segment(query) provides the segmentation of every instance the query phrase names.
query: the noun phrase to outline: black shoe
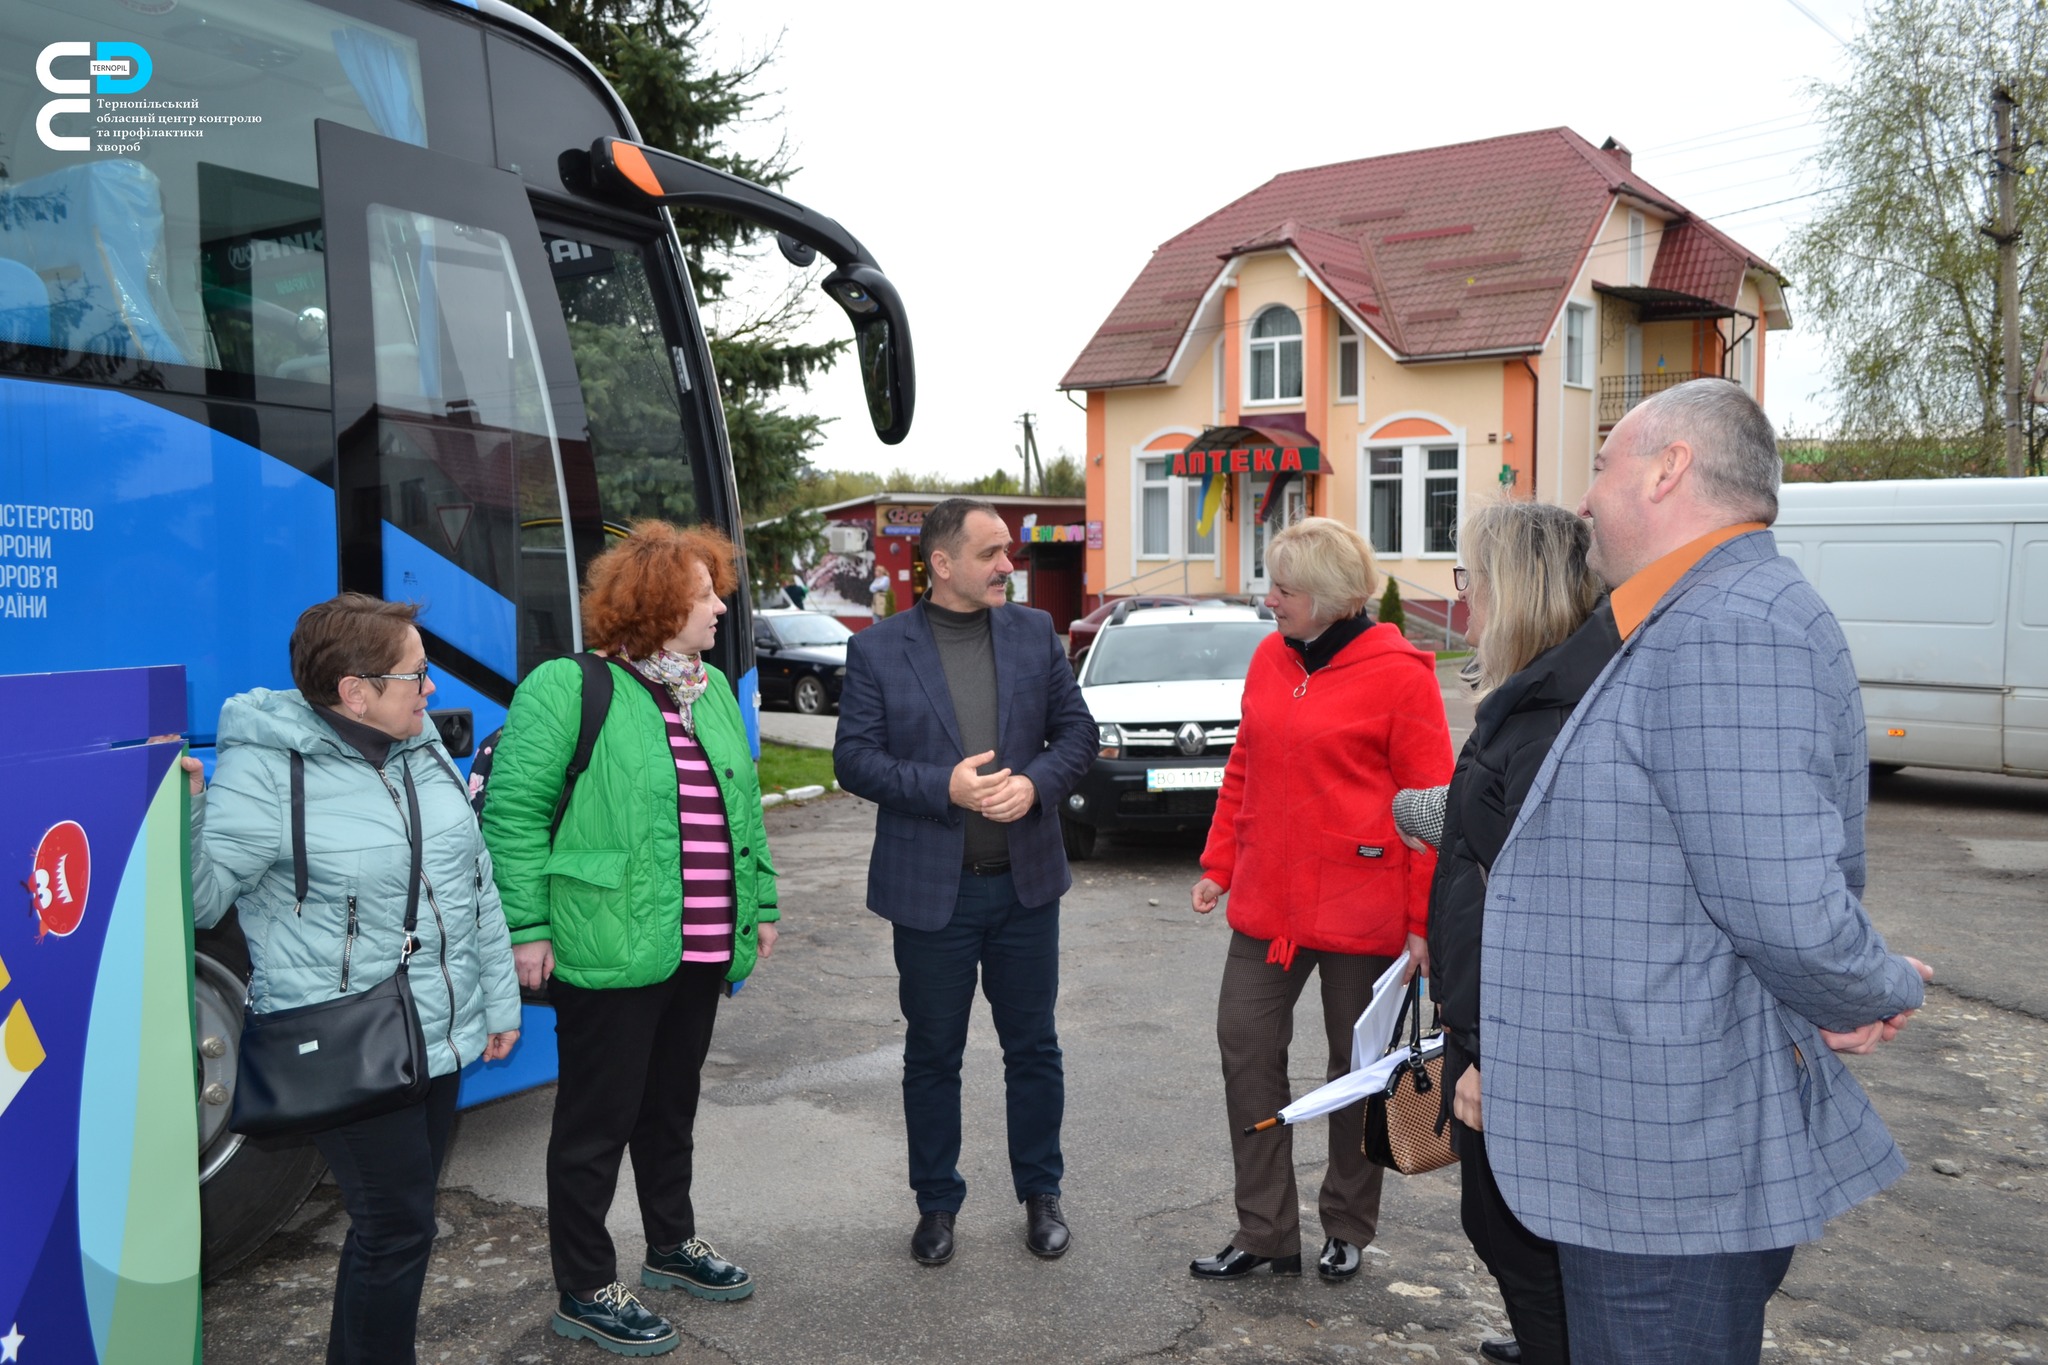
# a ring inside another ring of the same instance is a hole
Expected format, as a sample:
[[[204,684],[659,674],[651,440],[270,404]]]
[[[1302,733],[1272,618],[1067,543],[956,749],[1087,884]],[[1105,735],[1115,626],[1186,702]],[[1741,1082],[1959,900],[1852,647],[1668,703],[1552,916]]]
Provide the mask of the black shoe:
[[[1325,1243],[1317,1263],[1318,1274],[1326,1279],[1335,1280],[1347,1279],[1358,1273],[1362,1263],[1362,1255],[1359,1247],[1339,1238],[1331,1237]]]
[[[666,1320],[648,1310],[621,1284],[616,1282],[599,1289],[589,1301],[563,1291],[551,1323],[555,1333],[566,1338],[588,1340],[611,1353],[633,1357],[657,1356],[677,1349],[680,1337]]]
[[[650,1288],[680,1288],[700,1298],[724,1301],[743,1299],[754,1292],[755,1284],[746,1270],[725,1260],[706,1241],[694,1238],[667,1254],[649,1247],[641,1275],[643,1286]]]
[[[1059,1194],[1043,1193],[1029,1196],[1024,1200],[1027,1222],[1026,1245],[1033,1254],[1045,1259],[1056,1259],[1068,1251],[1071,1241],[1070,1230],[1064,1218]]]
[[[1197,1278],[1214,1279],[1234,1279],[1243,1277],[1261,1265],[1270,1265],[1274,1275],[1299,1275],[1301,1271],[1301,1258],[1299,1253],[1278,1257],[1262,1257],[1238,1250],[1233,1246],[1227,1246],[1214,1256],[1196,1259],[1190,1263],[1190,1274]]]
[[[922,1213],[911,1241],[911,1251],[917,1261],[928,1266],[944,1265],[952,1258],[955,1248],[953,1231],[955,1215],[951,1212],[934,1210]]]
[[[1523,1358],[1521,1347],[1514,1337],[1486,1339],[1480,1344],[1479,1351],[1480,1355],[1490,1361],[1501,1362],[1505,1365],[1519,1365]]]

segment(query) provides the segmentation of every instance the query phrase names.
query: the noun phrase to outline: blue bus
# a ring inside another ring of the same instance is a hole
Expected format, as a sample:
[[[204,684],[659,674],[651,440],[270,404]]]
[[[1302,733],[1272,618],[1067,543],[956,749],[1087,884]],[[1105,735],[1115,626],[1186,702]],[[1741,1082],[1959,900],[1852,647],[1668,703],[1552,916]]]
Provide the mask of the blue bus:
[[[596,69],[556,34],[496,0],[11,0],[0,8],[0,675],[182,664],[187,736],[206,759],[223,698],[254,685],[290,686],[285,643],[298,611],[343,589],[417,601],[439,689],[434,720],[458,757],[501,723],[515,684],[537,662],[579,648],[579,577],[614,525],[639,514],[719,524],[738,541],[741,511],[709,352],[671,213],[716,211],[774,231],[792,264],[831,263],[819,285],[851,320],[857,369],[879,439],[901,441],[912,419],[915,371],[901,301],[869,253],[837,223],[766,189],[641,144],[630,115]],[[262,1243],[296,1209],[321,1172],[310,1144],[248,1144],[226,1129],[248,960],[233,924],[197,939],[195,987],[205,1269],[216,1276]],[[518,1054],[464,1076],[469,1105],[553,1079],[552,1018],[528,1018]],[[752,723],[755,678],[747,594],[738,594],[718,651]]]

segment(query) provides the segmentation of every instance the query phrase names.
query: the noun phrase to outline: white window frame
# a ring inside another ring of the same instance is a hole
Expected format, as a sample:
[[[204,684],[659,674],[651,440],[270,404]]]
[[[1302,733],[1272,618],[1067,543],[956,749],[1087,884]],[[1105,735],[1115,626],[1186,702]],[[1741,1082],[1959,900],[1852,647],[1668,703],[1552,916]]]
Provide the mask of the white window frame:
[[[1332,379],[1332,388],[1335,402],[1356,401],[1362,388],[1364,355],[1362,339],[1341,314],[1336,317],[1335,372]],[[1347,354],[1351,367],[1352,388],[1346,389],[1343,382]]]
[[[1273,303],[1260,308],[1247,328],[1243,378],[1245,407],[1268,407],[1297,406],[1303,402],[1305,393],[1305,340],[1300,311],[1282,303]],[[1275,397],[1256,398],[1253,387],[1255,369],[1254,356],[1261,347],[1272,347]],[[1302,389],[1290,395],[1279,392],[1282,369],[1280,361],[1282,346],[1296,346],[1298,355],[1296,373],[1301,377]],[[1293,318],[1296,330],[1291,336],[1254,337],[1259,320],[1276,311],[1285,311]]]
[[[1142,576],[1141,565],[1154,565],[1184,560],[1193,563],[1207,563],[1220,570],[1224,520],[1221,506],[1211,533],[1212,549],[1189,555],[1188,542],[1192,528],[1191,518],[1197,514],[1201,478],[1176,477],[1170,472],[1175,451],[1150,448],[1164,436],[1183,436],[1191,442],[1200,432],[1184,428],[1173,428],[1153,433],[1131,450],[1131,578]],[[1162,482],[1145,479],[1146,465],[1148,461],[1160,461],[1164,471],[1163,486],[1166,492],[1168,545],[1165,553],[1144,553],[1144,493],[1147,487],[1160,487]]]
[[[1737,381],[1744,391],[1754,397],[1756,392],[1755,334],[1753,329],[1737,342]]]
[[[1373,546],[1376,556],[1391,560],[1456,561],[1455,536],[1465,517],[1468,501],[1467,475],[1469,454],[1465,431],[1430,414],[1414,413],[1392,416],[1379,424],[1382,428],[1408,416],[1421,417],[1449,429],[1449,436],[1377,438],[1363,433],[1358,439],[1356,524],[1362,535],[1372,539],[1371,495],[1374,483],[1399,481],[1402,545],[1393,547]],[[1425,548],[1426,485],[1431,478],[1456,477],[1457,501],[1452,524],[1453,545],[1449,550],[1430,551]],[[1397,476],[1374,476],[1370,470],[1373,453],[1401,453],[1401,473]],[[1431,471],[1428,467],[1428,451],[1454,449],[1458,452],[1455,471]]]
[[[1592,308],[1590,304],[1572,301],[1566,304],[1561,339],[1562,361],[1562,384],[1577,388],[1592,388],[1594,368],[1591,345],[1593,340]],[[1577,368],[1573,366],[1573,331],[1575,322],[1577,326]]]
[[[1172,549],[1174,538],[1176,500],[1173,488],[1175,481],[1171,473],[1171,452],[1141,451],[1135,453],[1132,468],[1133,499],[1132,504],[1132,543],[1134,560],[1144,562],[1163,562],[1173,558]],[[1167,548],[1160,552],[1148,552],[1145,543],[1145,494],[1155,487],[1165,492]],[[1147,478],[1147,464],[1158,461],[1162,473],[1159,480]]]
[[[1639,212],[1631,211],[1628,218],[1627,231],[1627,285],[1640,286],[1647,282],[1647,226],[1645,216]]]

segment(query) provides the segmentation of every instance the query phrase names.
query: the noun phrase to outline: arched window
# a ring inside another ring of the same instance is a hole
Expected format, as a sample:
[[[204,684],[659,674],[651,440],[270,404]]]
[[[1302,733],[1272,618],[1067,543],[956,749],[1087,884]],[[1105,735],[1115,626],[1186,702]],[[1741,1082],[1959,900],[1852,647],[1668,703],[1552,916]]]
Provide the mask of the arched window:
[[[1289,307],[1274,305],[1263,310],[1254,318],[1251,329],[1249,402],[1265,402],[1301,399],[1303,391],[1303,349],[1301,324],[1298,315]]]

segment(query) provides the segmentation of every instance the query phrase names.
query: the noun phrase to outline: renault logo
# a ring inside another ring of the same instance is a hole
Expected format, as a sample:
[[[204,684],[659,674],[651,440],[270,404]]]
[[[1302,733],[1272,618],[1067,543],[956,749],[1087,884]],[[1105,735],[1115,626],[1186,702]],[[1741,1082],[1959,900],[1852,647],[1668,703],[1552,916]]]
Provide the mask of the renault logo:
[[[1187,722],[1176,731],[1176,745],[1181,755],[1194,756],[1202,754],[1207,746],[1207,735],[1202,726],[1195,722]]]

